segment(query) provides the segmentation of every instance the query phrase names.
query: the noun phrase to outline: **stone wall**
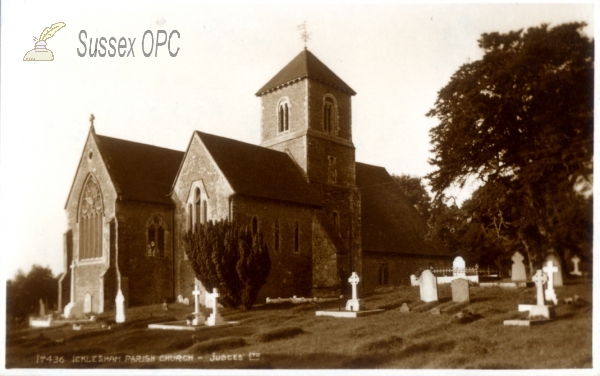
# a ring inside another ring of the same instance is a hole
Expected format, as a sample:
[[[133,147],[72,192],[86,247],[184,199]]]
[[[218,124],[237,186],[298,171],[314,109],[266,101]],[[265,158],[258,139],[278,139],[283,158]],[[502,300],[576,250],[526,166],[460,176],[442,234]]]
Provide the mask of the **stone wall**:
[[[233,191],[206,151],[199,138],[194,134],[174,186],[172,197],[174,204],[174,236],[173,240],[175,261],[175,276],[174,296],[192,297],[191,293],[194,283],[194,275],[186,256],[183,241],[183,237],[187,230],[187,207],[194,186],[202,186],[205,191],[207,202],[207,214],[208,220],[217,220],[229,218],[230,206],[229,198],[233,193]]]
[[[410,275],[414,273],[421,268],[429,268],[430,266],[439,267],[445,267],[452,262],[453,257],[449,256],[417,255],[402,254],[374,252],[363,252],[362,263],[363,261],[363,275],[361,277],[360,287],[364,289],[371,289],[379,286],[379,268],[382,263],[388,264],[388,276],[389,285],[410,285]]]
[[[133,306],[162,303],[165,298],[170,301],[174,300],[173,283],[173,221],[171,205],[118,201],[117,206],[118,255],[119,269],[122,277],[129,277],[129,306]],[[158,217],[164,229],[164,253],[163,258],[156,254],[152,256],[148,255],[148,226]]]

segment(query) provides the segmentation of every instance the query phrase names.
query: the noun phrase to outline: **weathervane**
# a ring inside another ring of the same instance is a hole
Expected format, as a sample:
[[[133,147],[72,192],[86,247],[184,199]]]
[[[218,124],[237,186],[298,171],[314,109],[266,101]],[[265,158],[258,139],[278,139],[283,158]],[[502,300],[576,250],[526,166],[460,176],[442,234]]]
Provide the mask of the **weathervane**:
[[[310,33],[307,32],[306,21],[304,21],[303,24],[297,26],[298,30],[302,31],[301,36],[301,38],[304,42],[304,48],[307,49],[307,41],[310,40]]]

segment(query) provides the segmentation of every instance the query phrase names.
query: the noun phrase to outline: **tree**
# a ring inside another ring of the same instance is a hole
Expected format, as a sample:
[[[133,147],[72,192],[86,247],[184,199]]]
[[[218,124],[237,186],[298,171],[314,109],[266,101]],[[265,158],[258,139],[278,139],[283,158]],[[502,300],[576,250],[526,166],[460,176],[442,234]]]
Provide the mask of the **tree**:
[[[577,187],[591,184],[593,169],[593,60],[594,52],[593,41],[581,33],[584,23],[569,23],[550,28],[546,25],[502,34],[496,32],[482,35],[478,42],[485,54],[482,59],[462,65],[444,88],[440,89],[434,108],[426,115],[438,118],[439,124],[430,131],[435,157],[429,161],[436,169],[428,175],[437,206],[446,199],[445,194],[450,187],[462,187],[470,179],[479,179],[485,188],[478,204],[473,203],[472,210],[482,218],[483,223],[495,223],[497,236],[528,249],[533,260],[540,260],[547,249],[554,249],[563,260],[566,249],[576,247],[579,253],[589,252],[586,243],[591,237],[591,196]],[[577,243],[572,243],[573,232]]]
[[[57,280],[49,267],[42,267],[36,264],[31,269],[26,276],[20,269],[13,280],[7,280],[7,320],[19,321],[25,319],[29,315],[39,313],[39,301],[40,299],[46,304],[47,312],[51,312],[51,307],[56,304],[58,296],[58,287]]]
[[[406,174],[396,175],[392,174],[392,177],[400,189],[408,198],[411,203],[419,212],[422,215],[426,218],[428,218],[431,206],[431,198],[424,185],[421,177]]]
[[[207,290],[217,288],[220,294],[220,300],[225,306],[236,307],[241,304],[249,310],[255,301],[260,289],[266,282],[270,272],[271,264],[269,253],[260,231],[253,235],[247,228],[225,220],[214,222],[210,221],[205,224],[196,224],[194,231],[190,231],[184,235],[184,247],[196,276]]]

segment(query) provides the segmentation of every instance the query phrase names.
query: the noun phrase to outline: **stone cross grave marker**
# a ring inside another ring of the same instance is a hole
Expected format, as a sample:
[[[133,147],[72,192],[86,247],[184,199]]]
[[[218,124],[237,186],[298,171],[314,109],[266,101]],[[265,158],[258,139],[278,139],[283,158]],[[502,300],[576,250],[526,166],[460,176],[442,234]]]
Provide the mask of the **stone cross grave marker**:
[[[464,259],[458,255],[453,262],[453,276],[466,276],[466,265]]]
[[[434,274],[430,270],[426,269],[421,273],[420,278],[420,297],[423,302],[427,302],[438,301],[437,284],[437,279]]]
[[[356,273],[357,272],[353,272],[348,281],[352,286],[352,299],[348,300],[347,304],[346,305],[346,310],[351,311],[359,311],[359,302],[357,298],[357,289],[356,287],[360,280],[360,279]]]
[[[529,307],[527,307],[529,311],[529,317],[541,316],[547,319],[549,319],[551,315],[554,312],[552,307],[545,305],[545,299],[544,295],[543,284],[546,283],[551,286],[551,282],[547,274],[538,269],[536,273],[532,278],[532,281],[536,284],[537,296],[537,304]]]
[[[580,276],[582,275],[582,273],[579,269],[579,264],[581,260],[576,254],[571,260],[572,261],[574,265],[574,270],[569,274]]]
[[[545,291],[545,296],[547,300],[552,300],[556,306],[557,302],[557,298],[554,289],[553,278],[555,272],[558,272],[558,267],[554,266],[552,260],[547,260],[547,266],[543,267],[542,269],[547,275],[548,280],[547,287]]]
[[[523,263],[524,258],[522,254],[516,251],[512,257],[513,264],[512,267],[511,279],[514,281],[522,281],[527,279],[525,268],[525,266]]]
[[[115,300],[116,304],[116,317],[115,322],[120,323],[125,322],[125,318],[124,303],[125,299],[120,288],[119,289]]]
[[[457,278],[459,279],[454,279],[451,283],[452,294],[452,298],[453,302],[461,303],[462,302],[470,302],[469,289],[469,280],[462,278]]]
[[[547,265],[548,261],[552,261],[554,266],[558,267],[557,268],[553,274],[551,278],[554,287],[559,287],[563,286],[562,269],[561,263],[555,255],[551,254],[546,257],[544,264],[545,263]]]
[[[90,294],[86,294],[84,298],[84,313],[90,313],[92,309],[91,304],[92,306],[91,300],[91,296]]]
[[[218,293],[216,288],[213,288],[213,293],[206,294],[208,300],[209,296],[212,300],[212,309],[213,311],[206,321],[206,325],[211,326],[219,325],[224,323],[223,319],[218,311],[218,305],[217,300],[220,295]]]
[[[192,322],[192,325],[196,326],[202,324],[204,324],[205,320],[204,316],[200,310],[200,296],[201,292],[198,287],[197,281],[194,285],[194,289],[193,293],[195,302],[195,305],[194,318]]]

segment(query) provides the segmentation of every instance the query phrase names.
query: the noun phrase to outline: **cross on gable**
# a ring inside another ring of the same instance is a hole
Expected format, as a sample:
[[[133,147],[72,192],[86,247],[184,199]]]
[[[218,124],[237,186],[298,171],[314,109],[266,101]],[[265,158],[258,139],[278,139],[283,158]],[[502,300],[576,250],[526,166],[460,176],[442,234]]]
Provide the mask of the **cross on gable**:
[[[89,118],[92,128],[94,125],[95,116],[92,114],[91,113],[90,120]]]
[[[356,273],[354,271],[348,281],[353,285],[354,285],[358,284],[360,280]]]

